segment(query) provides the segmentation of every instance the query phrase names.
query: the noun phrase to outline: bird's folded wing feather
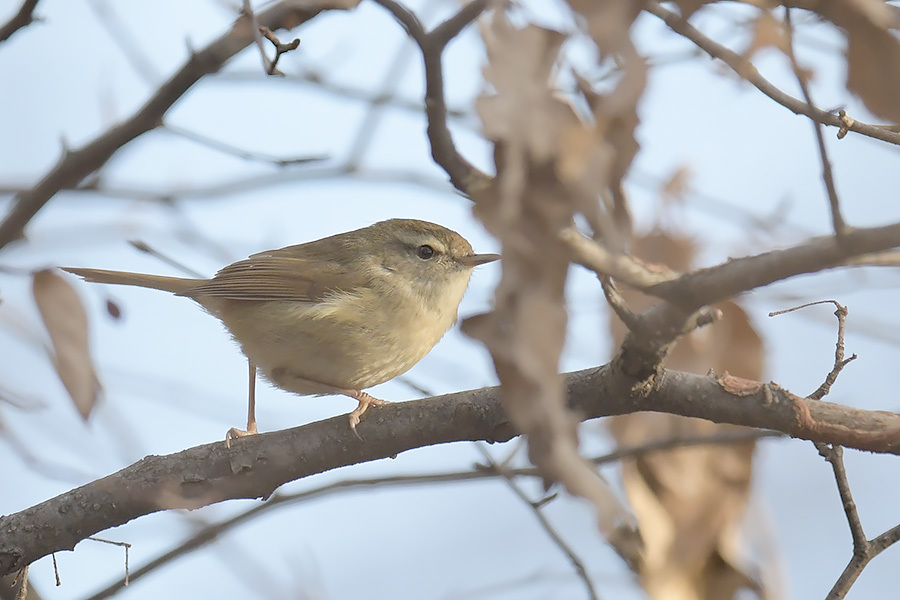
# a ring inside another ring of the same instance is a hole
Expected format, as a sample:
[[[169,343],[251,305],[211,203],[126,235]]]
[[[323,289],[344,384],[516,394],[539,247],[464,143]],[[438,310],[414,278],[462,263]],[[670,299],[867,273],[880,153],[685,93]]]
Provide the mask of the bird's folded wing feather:
[[[331,293],[353,290],[364,283],[364,274],[349,272],[345,266],[337,262],[313,261],[303,258],[287,256],[276,250],[257,254],[223,268],[211,279],[193,288],[184,295],[193,296],[202,295],[236,300],[259,301],[287,300],[303,302],[317,302]]]

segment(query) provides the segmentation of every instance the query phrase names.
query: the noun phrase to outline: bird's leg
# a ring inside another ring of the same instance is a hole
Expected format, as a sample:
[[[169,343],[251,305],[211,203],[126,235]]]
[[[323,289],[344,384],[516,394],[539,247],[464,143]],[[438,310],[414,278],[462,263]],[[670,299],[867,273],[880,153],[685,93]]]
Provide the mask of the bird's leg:
[[[253,361],[248,359],[249,371],[248,413],[247,429],[245,430],[234,428],[229,429],[226,435],[226,447],[230,448],[232,440],[254,434],[258,433],[255,412],[255,387],[257,368]]]
[[[361,390],[344,388],[308,379],[290,371],[286,368],[280,367],[267,373],[270,380],[278,386],[284,389],[298,391],[302,389],[301,393],[323,395],[334,394],[345,395],[358,401],[358,407],[348,414],[351,431],[361,440],[362,438],[355,429],[360,422],[360,418],[371,405],[380,406],[387,405],[388,401],[378,399]]]

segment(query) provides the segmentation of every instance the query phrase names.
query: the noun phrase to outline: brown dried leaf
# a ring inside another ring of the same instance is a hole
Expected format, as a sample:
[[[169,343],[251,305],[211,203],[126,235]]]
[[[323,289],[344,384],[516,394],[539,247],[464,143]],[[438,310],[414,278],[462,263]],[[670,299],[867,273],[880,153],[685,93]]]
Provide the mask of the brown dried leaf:
[[[562,44],[566,38],[564,34],[537,26],[529,26],[519,29],[512,27],[505,19],[497,17],[481,29],[490,61],[483,69],[484,79],[494,87],[496,94],[479,96],[475,104],[484,126],[484,134],[490,139],[524,150],[530,158],[539,163],[548,161],[557,152],[560,127],[578,121],[567,105],[553,95],[550,85],[552,71]]]
[[[87,419],[101,391],[101,387],[93,366],[89,349],[87,315],[75,290],[61,277],[50,270],[44,270],[33,273],[32,291],[38,308],[52,341],[54,353],[53,359],[56,370],[62,382],[82,417]]]
[[[758,585],[745,571],[739,546],[740,526],[749,493],[755,444],[751,441],[724,445],[683,448],[651,454],[622,464],[624,486],[643,535],[646,549],[640,580],[652,600],[680,598],[695,600],[731,599],[742,588],[758,590]],[[762,374],[763,360],[762,342],[743,310],[732,301],[716,305],[724,314],[720,320],[678,341],[666,360],[666,366],[701,373],[711,369],[721,372],[727,369],[758,381]],[[740,431],[744,428],[663,414],[641,413],[608,419],[609,429],[621,447],[638,446],[652,441],[673,438],[681,439]],[[696,250],[695,244],[689,239],[656,232],[635,239],[632,249],[634,254],[650,261],[664,262],[677,271],[690,270]],[[658,301],[633,290],[624,289],[620,292],[632,309],[640,313]],[[618,346],[627,332],[619,320],[612,316],[611,328]],[[725,381],[749,381],[729,375]]]
[[[748,61],[759,51],[763,49],[772,47],[777,49],[786,54],[790,53],[790,38],[786,29],[783,23],[776,20],[769,12],[762,12],[753,23],[753,36],[750,44],[742,56]]]
[[[494,157],[497,175],[488,187],[478,191],[474,212],[503,244],[504,262],[503,276],[497,289],[494,313],[464,322],[464,332],[483,341],[492,354],[501,386],[501,402],[514,427],[527,436],[530,458],[546,481],[563,483],[569,493],[586,498],[597,510],[599,526],[613,545],[630,560],[636,560],[640,545],[638,535],[630,528],[633,519],[593,466],[578,455],[577,420],[565,405],[565,391],[558,367],[566,331],[565,290],[568,254],[557,238],[559,231],[571,224],[578,202],[604,179],[593,170],[599,144],[605,143],[581,123],[571,107],[555,96],[550,85],[557,56],[565,35],[533,26],[515,29],[498,14],[481,28],[490,60],[483,73],[494,89],[478,98],[477,107],[487,137],[495,142]],[[598,191],[594,191],[593,202],[596,207]]]
[[[642,9],[642,3],[631,0],[608,0],[601,2],[594,0],[567,0],[573,10],[583,15],[587,23],[587,30],[602,53],[607,54],[617,52],[624,46],[630,44],[629,28]]]
[[[893,7],[879,0],[842,0],[834,2],[820,2],[811,4],[809,8],[843,29],[847,35],[847,88],[858,95],[872,113],[900,124],[900,43],[890,30],[897,25],[897,18]]]
[[[854,20],[848,36],[847,58],[848,62],[848,76],[847,87],[858,95],[872,113],[896,123],[900,123],[900,43],[890,32],[876,28],[867,23]]]
[[[650,598],[657,600],[680,598],[711,600],[730,599],[742,588],[757,589],[757,584],[746,574],[740,551],[735,549],[751,483],[754,442],[744,442],[725,445],[681,448],[652,454],[622,464],[624,486],[644,538],[645,550],[641,581]],[[707,421],[653,413],[642,413],[614,419],[611,429],[621,447],[628,447],[668,438],[687,438],[742,431],[739,427],[718,425]]]

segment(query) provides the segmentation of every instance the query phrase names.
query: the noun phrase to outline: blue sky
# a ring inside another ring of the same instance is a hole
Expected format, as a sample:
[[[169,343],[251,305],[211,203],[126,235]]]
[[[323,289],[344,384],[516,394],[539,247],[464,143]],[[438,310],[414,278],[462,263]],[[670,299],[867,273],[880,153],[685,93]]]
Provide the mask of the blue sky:
[[[359,157],[360,176],[328,176],[327,167],[346,163],[367,114],[367,104],[303,82],[262,78],[258,54],[250,48],[189,92],[166,116],[170,124],[244,149],[282,157],[327,156],[329,161],[286,170],[229,156],[165,131],[154,131],[118,152],[101,174],[110,195],[60,193],[28,227],[28,240],[0,252],[0,265],[33,268],[60,264],[179,274],[155,258],[136,252],[126,242],[137,238],[206,274],[255,251],[297,243],[392,217],[423,218],[462,232],[480,252],[498,249],[430,159],[421,113],[386,106]],[[583,589],[567,561],[501,481],[406,489],[365,489],[273,512],[131,586],[122,598],[215,597],[582,598]],[[38,399],[42,408],[28,411],[0,404],[0,453],[10,485],[0,493],[0,513],[12,513],[152,454],[163,454],[215,440],[245,417],[245,361],[220,324],[187,300],[145,290],[77,285],[91,317],[93,352],[106,395],[87,426],[70,406],[41,345],[44,335],[25,277],[0,274],[0,348],[1,387]],[[640,227],[658,223],[702,240],[704,265],[829,232],[829,216],[811,124],[764,97],[717,62],[701,57],[654,66],[641,108],[640,151],[627,186]],[[200,48],[228,28],[236,12],[222,2],[108,2],[121,21],[117,28],[149,68],[137,69],[91,7],[104,2],[42,0],[37,11],[44,18],[0,47],[0,187],[31,185],[58,160],[62,140],[77,148],[134,111],[160,82],[183,63],[188,47]],[[834,387],[831,400],[869,409],[900,409],[890,369],[900,361],[897,272],[870,269],[805,277],[750,294],[743,304],[766,341],[768,378],[802,395],[814,389],[831,366],[835,331],[830,307],[769,319],[767,312],[831,296],[850,307],[846,347],[860,356]],[[749,519],[751,536],[764,553],[774,544],[788,590],[794,598],[823,598],[850,555],[850,538],[829,469],[809,442],[773,441],[760,447]],[[365,2],[350,14],[326,14],[297,31],[301,49],[282,58],[285,73],[315,71],[330,83],[370,92],[384,88],[411,102],[422,97],[421,63],[401,29],[382,9]],[[839,142],[829,130],[827,140],[847,221],[856,226],[898,221],[896,148],[851,135]],[[548,516],[584,559],[603,597],[632,597],[630,577],[596,534],[590,508],[563,497],[546,508]],[[63,587],[54,588],[50,560],[39,561],[30,572],[45,599],[82,598],[122,575],[121,549],[84,541],[71,553],[58,554]],[[570,287],[570,337],[561,368],[569,370],[604,363],[611,350],[602,294],[589,274],[573,268]],[[436,394],[495,383],[487,353],[455,329],[407,376]],[[895,458],[847,452],[850,479],[870,538],[900,521],[900,465]],[[151,515],[100,535],[133,543],[130,563],[136,567],[188,536],[197,525],[248,509],[254,502],[231,502],[191,513]],[[813,98],[824,108],[843,106],[858,119],[875,121],[842,87],[841,37],[824,26],[806,24],[799,35],[800,59],[814,68]],[[471,444],[427,448],[287,485],[294,492],[351,477],[467,469],[481,456]],[[354,402],[341,398],[300,398],[264,385],[258,391],[258,419],[262,431],[289,427],[350,411]],[[445,59],[449,106],[467,111],[482,88],[480,66],[484,59],[476,29],[470,27],[448,50]],[[749,11],[715,6],[694,21],[712,36],[738,50],[747,45]],[[691,47],[647,14],[634,27],[641,51],[652,58],[681,55]],[[872,562],[849,597],[878,597],[897,587],[897,547]],[[468,117],[453,124],[460,150],[481,168],[490,169],[490,147],[478,137],[478,120]],[[469,315],[488,309],[499,267],[491,265],[478,270],[459,313]],[[683,166],[692,173],[685,205],[660,212],[658,184]],[[784,58],[763,50],[756,63],[767,77],[794,95],[799,94]],[[599,422],[584,425],[584,451],[598,453],[610,447]],[[525,3],[522,17],[565,27],[541,2]],[[451,12],[455,4],[410,2],[432,24]],[[375,388],[377,396],[401,401],[417,394],[396,380]],[[37,471],[15,451],[8,435],[25,445],[55,476]],[[135,197],[131,191],[180,192],[175,205]],[[773,233],[755,229],[739,210],[773,221]],[[104,311],[107,297],[121,305],[124,318],[113,322]],[[19,2],[1,0],[0,15],[12,14]],[[197,191],[225,183],[226,193],[206,194]],[[423,182],[396,181],[397,172]],[[492,447],[500,457],[512,448]],[[573,62],[583,58],[573,43]]]

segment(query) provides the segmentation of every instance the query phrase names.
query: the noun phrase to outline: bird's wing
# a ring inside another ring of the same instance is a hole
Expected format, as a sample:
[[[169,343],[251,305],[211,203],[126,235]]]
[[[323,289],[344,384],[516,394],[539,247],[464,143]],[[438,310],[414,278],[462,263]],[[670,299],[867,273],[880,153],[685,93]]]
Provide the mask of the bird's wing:
[[[287,255],[278,250],[253,255],[249,258],[224,267],[211,279],[191,289],[184,296],[208,296],[238,300],[256,301],[287,300],[303,302],[314,302],[333,292],[354,290],[364,282],[358,271],[354,273],[338,262],[311,260]]]

